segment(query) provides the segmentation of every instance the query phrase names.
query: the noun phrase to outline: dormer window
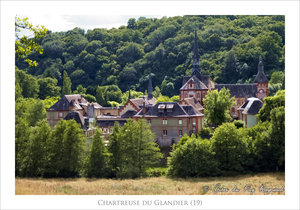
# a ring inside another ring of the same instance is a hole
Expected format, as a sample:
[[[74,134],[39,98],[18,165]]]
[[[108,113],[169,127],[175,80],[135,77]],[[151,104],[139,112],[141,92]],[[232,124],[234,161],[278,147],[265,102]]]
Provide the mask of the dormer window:
[[[159,106],[158,104],[158,111],[160,112],[164,112],[165,106],[164,104],[160,104]]]

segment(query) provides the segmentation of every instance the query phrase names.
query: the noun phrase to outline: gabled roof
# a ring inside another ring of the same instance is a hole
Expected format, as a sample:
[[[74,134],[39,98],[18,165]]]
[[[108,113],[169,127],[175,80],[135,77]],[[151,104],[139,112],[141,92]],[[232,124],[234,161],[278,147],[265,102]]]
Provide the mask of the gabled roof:
[[[127,122],[124,118],[124,120],[117,119],[113,119],[115,120],[97,120],[97,122],[96,122],[99,127],[113,127],[115,122],[117,122],[115,121],[119,122],[119,125],[122,126]]]
[[[194,97],[189,97],[191,98],[184,98],[180,103],[180,104],[185,103],[185,104],[193,106],[195,109],[199,111],[204,109],[200,102],[195,99]]]
[[[48,109],[50,111],[67,111],[69,110],[69,106],[74,106],[75,110],[78,110],[82,109],[82,108],[80,104],[87,104],[88,102],[87,100],[82,97],[83,96],[76,94],[78,95],[67,95],[61,96],[63,97]]]
[[[121,118],[132,118],[136,113],[137,115],[137,111],[133,110],[127,110],[122,116],[121,114]]]
[[[74,119],[77,123],[79,123],[80,124],[82,129],[86,129],[85,124],[84,117],[80,114],[82,113],[72,110],[74,111],[72,111],[66,115],[67,116],[63,119],[68,120]]]
[[[252,98],[248,98],[246,102],[239,108],[239,110],[243,110],[243,112],[241,113],[246,114],[254,115],[258,114],[259,111],[263,105],[263,103],[260,99],[253,97]]]
[[[231,97],[235,96],[237,98],[245,98],[255,97],[257,92],[257,84],[216,84],[215,87],[215,89],[219,90],[219,91],[224,87],[230,91]]]
[[[143,116],[143,112],[142,108],[135,116],[136,117],[179,117],[198,116],[203,116],[203,114],[198,112],[198,111],[191,106],[187,105],[180,105],[179,103],[175,102],[160,102],[153,106],[146,106],[146,111],[144,115]],[[173,105],[173,107],[171,111],[170,110],[168,111],[166,107],[171,104]],[[162,110],[164,111],[159,111],[159,107],[164,107]]]
[[[192,89],[187,85],[191,82],[194,82],[196,87],[194,88],[199,90],[204,89],[208,89],[206,85],[202,82],[194,75],[195,76],[190,77],[187,81],[180,89],[180,90],[187,89]]]

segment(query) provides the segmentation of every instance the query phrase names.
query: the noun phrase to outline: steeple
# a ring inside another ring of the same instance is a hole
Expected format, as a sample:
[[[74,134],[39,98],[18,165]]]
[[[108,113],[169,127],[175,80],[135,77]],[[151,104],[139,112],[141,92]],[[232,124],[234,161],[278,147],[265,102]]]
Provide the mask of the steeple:
[[[129,88],[129,91],[128,100],[132,99],[131,98],[131,93]]]
[[[199,59],[200,57],[198,49],[198,41],[197,32],[195,28],[194,48],[193,51],[194,56],[193,54],[193,66],[191,72],[191,76],[196,75],[201,75],[201,72]]]
[[[255,76],[254,83],[267,83],[268,81],[268,80],[264,73],[264,68],[262,58],[263,57],[259,56],[258,71],[257,75]]]
[[[148,89],[148,99],[152,99],[153,98],[153,94],[151,93],[153,93],[153,89],[152,84],[151,74],[149,74],[149,78]]]

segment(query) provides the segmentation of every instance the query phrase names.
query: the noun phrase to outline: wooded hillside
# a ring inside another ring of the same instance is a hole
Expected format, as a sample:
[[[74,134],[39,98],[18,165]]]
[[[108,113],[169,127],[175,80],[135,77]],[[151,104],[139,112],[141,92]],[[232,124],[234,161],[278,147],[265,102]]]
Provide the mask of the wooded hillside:
[[[48,77],[55,78],[59,87],[63,85],[63,74],[65,70],[71,79],[73,92],[80,84],[86,89],[86,93],[95,96],[98,86],[116,85],[125,93],[129,88],[144,92],[147,88],[148,76],[151,72],[153,85],[160,88],[163,95],[173,96],[179,94],[183,76],[190,73],[192,62],[192,53],[195,27],[197,29],[200,58],[200,65],[203,73],[209,75],[217,83],[252,83],[253,77],[257,72],[258,56],[262,55],[266,74],[270,77],[273,72],[278,71],[284,72],[285,28],[284,16],[183,16],[157,19],[140,17],[139,19],[129,19],[127,26],[122,26],[117,29],[96,29],[85,31],[79,28],[64,32],[53,33],[49,30],[46,36],[38,40],[44,51],[42,55],[34,52],[27,57],[37,61],[38,65],[29,67],[27,63],[21,60],[16,60],[16,65],[19,69],[24,70],[38,78],[44,78]]]

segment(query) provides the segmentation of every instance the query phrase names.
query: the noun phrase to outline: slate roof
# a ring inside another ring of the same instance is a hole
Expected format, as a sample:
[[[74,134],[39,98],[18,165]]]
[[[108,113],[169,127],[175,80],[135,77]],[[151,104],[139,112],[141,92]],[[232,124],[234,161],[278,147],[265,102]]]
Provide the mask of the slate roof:
[[[259,59],[258,68],[258,74],[256,75],[255,76],[254,82],[257,83],[263,83],[268,82],[268,80],[264,73],[264,68],[262,58],[260,55]]]
[[[141,116],[146,117],[178,117],[183,116],[181,117],[196,116],[204,116],[202,115],[204,114],[200,113],[191,106],[187,105],[180,105],[179,103],[173,102],[162,102],[158,103],[154,106],[146,106],[146,111],[144,116],[143,114],[143,110],[141,110],[134,116],[139,117]],[[173,106],[172,111],[167,111],[167,105],[171,105],[169,104],[173,104]],[[164,106],[163,112],[160,112],[158,108],[159,106],[163,107]]]
[[[257,92],[257,84],[216,84],[215,87],[215,89],[219,90],[219,91],[224,87],[230,90],[231,97],[235,96],[237,98],[245,98],[255,97]]]
[[[97,120],[97,125],[100,127],[113,127],[115,122],[118,121],[120,126],[123,126],[127,121],[125,120],[115,119],[113,120]]]
[[[239,109],[244,111],[241,113],[246,114],[254,115],[258,114],[259,111],[263,105],[263,102],[257,98],[253,97],[248,99],[247,100]]]
[[[131,118],[138,113],[136,112],[138,111],[133,110],[130,110],[126,111],[122,116],[121,114],[121,118]]]
[[[259,71],[257,75],[255,75],[255,77],[254,82],[257,83],[267,83],[268,81],[268,80],[264,73],[260,71]]]
[[[63,97],[48,109],[50,111],[67,111],[69,110],[69,106],[74,106],[76,110],[78,110],[82,109],[82,108],[80,104],[84,104],[89,102],[80,95],[78,94],[76,95],[67,95],[61,96]]]
[[[195,82],[196,86],[196,89],[200,90],[202,89],[206,89],[210,90],[214,88],[215,85],[214,84],[210,79],[211,78],[207,75],[200,75],[198,76],[194,75],[190,77],[184,76],[183,81],[183,85],[180,89],[180,90],[187,89],[191,89],[188,87],[188,83],[191,81]]]
[[[80,124],[82,129],[86,129],[85,124],[84,118],[79,112],[72,110],[74,111],[72,111],[66,115],[67,116],[63,119],[68,120],[74,119],[77,123],[79,123]]]
[[[191,98],[185,98],[181,101],[184,102],[188,105],[190,105],[194,107],[195,109],[199,111],[204,109],[200,102],[195,99],[194,97],[189,97]]]

